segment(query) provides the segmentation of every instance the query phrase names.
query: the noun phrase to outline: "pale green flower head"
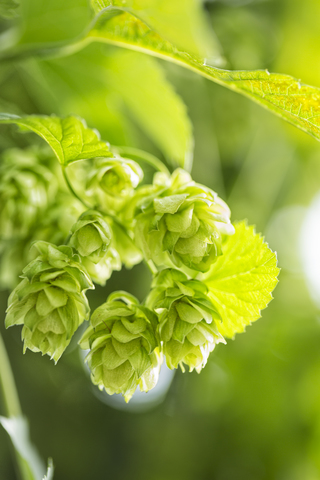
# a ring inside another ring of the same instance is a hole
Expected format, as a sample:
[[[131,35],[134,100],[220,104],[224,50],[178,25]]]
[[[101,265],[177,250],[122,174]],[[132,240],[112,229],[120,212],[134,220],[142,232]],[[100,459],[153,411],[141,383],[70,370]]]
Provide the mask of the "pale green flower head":
[[[224,339],[218,331],[215,321],[221,319],[216,309],[207,296],[208,289],[205,284],[197,280],[188,280],[187,276],[179,270],[165,269],[156,276],[153,282],[151,291],[146,304],[160,314],[158,329],[168,367],[172,369],[180,367],[184,372],[184,365],[188,366],[190,371],[196,370],[198,374],[206,364],[209,355],[218,343],[225,343]]]
[[[71,230],[71,236],[69,240],[69,245],[73,247],[79,253],[81,257],[85,257],[94,263],[98,263],[106,254],[110,245],[112,237],[112,234],[109,226],[100,213],[92,210],[88,210],[82,214],[77,222],[73,226]]]
[[[135,189],[143,179],[143,172],[141,168],[135,161],[118,157],[113,158],[99,158],[95,160],[94,166],[87,182],[86,191],[87,195],[92,198],[95,204],[101,206],[105,211],[108,210],[113,212],[117,212],[129,201],[133,194]]]
[[[94,288],[91,280],[71,247],[63,246],[58,247],[47,242],[39,241],[34,245],[41,254],[23,270],[23,279],[10,295],[5,323],[7,328],[13,325],[23,325],[22,336],[24,343],[24,350],[29,349],[35,352],[41,352],[47,354],[57,362],[68,345],[73,335],[83,321],[88,318],[90,309],[84,292],[89,288]]]
[[[24,237],[29,234],[41,215],[53,199],[56,193],[58,185],[54,175],[46,166],[41,164],[33,149],[25,150],[13,149],[6,151],[3,155],[0,171],[0,240]]]
[[[136,217],[135,238],[145,257],[154,261],[156,265],[178,266],[180,269],[184,266],[190,269],[203,272],[208,271],[213,262],[222,252],[221,247],[222,235],[229,235],[234,233],[234,228],[230,222],[230,210],[223,200],[219,198],[217,194],[210,189],[193,181],[188,173],[178,168],[169,179],[164,174],[156,175],[154,182],[155,194],[141,204]]]
[[[156,335],[157,317],[153,312],[139,304],[138,300],[125,292],[115,292],[108,297],[107,301],[94,311],[91,318],[91,325],[85,332],[80,342],[81,347],[90,350],[86,358],[91,371],[92,382],[111,395],[115,393],[124,395],[125,401],[129,401],[139,384],[141,390],[146,392],[154,387],[158,380],[161,362]]]

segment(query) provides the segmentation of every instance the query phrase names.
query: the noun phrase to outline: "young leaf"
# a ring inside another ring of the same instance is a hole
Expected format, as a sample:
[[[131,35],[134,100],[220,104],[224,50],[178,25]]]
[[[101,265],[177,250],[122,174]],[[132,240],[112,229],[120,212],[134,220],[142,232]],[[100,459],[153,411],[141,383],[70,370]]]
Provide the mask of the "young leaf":
[[[14,417],[8,418],[4,417],[0,417],[0,423],[9,435],[16,450],[19,456],[20,467],[22,468],[25,473],[25,478],[29,480],[42,480],[45,470],[44,465],[37,451],[30,440],[28,421],[23,417]],[[52,479],[53,469],[49,466],[46,480]],[[50,474],[50,469],[52,470],[52,473]],[[48,474],[52,476],[48,476]]]
[[[37,116],[33,115],[22,117],[10,114],[0,113],[0,123],[18,125],[24,131],[31,131],[37,134],[45,140],[53,150],[61,164],[65,166],[77,160],[88,159],[99,156],[107,157],[112,156],[107,143],[100,140],[98,132],[88,128],[82,120],[72,116],[61,118],[54,116]]]
[[[96,41],[102,41],[127,48],[143,52],[173,62],[191,70],[217,83],[244,95],[318,139],[320,139],[320,89],[315,87],[302,84],[291,76],[273,73],[264,70],[250,71],[231,71],[219,69],[212,66],[192,55],[182,52],[142,21],[135,16],[120,9],[110,8],[99,15],[95,24],[83,42]],[[80,42],[76,48],[82,47]]]
[[[209,272],[200,277],[209,288],[209,296],[221,316],[222,323],[218,325],[219,332],[224,336],[231,338],[237,333],[243,332],[246,326],[261,317],[261,309],[265,308],[273,297],[271,293],[278,282],[277,277],[279,273],[276,254],[271,251],[260,235],[255,233],[253,226],[247,226],[244,221],[235,225],[236,230],[234,235],[225,237],[222,249],[223,253],[216,261]]]

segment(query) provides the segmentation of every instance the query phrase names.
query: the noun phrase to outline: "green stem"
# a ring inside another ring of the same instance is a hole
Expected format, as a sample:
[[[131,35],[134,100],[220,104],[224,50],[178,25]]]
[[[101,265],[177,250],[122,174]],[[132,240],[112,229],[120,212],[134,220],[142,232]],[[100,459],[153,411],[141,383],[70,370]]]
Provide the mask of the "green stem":
[[[144,260],[145,265],[146,265],[150,272],[151,272],[152,276],[155,276],[158,272],[158,270],[152,260]]]
[[[2,337],[0,333],[0,383],[3,401],[5,406],[6,416],[9,417],[21,417],[22,413],[19,399],[10,363]],[[14,447],[14,450],[21,480],[30,480],[30,473],[27,468],[25,463]]]
[[[14,417],[21,416],[22,414],[19,400],[12,371],[3,340],[0,333],[0,383],[7,416],[10,417]]]
[[[115,153],[117,153],[121,156],[128,156],[133,159],[139,159],[153,166],[153,168],[170,176],[170,172],[163,162],[153,155],[149,153],[139,149],[131,147],[121,146],[115,146],[117,147],[112,146],[111,150]]]
[[[68,177],[66,171],[66,169],[63,165],[62,169],[64,178],[69,189],[72,194],[88,209],[92,209],[93,207],[87,204],[77,193],[74,189]]]

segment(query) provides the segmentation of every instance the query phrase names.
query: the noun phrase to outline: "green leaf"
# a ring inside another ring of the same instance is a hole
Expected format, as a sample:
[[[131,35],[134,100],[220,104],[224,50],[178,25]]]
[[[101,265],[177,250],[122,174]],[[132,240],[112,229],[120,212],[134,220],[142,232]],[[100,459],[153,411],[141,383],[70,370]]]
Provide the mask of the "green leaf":
[[[265,308],[273,297],[271,293],[278,282],[277,277],[279,273],[276,254],[271,251],[260,235],[255,233],[253,226],[247,226],[244,221],[235,225],[236,230],[234,235],[225,237],[222,248],[223,254],[216,261],[209,272],[201,276],[202,281],[207,285],[209,290],[208,294],[221,317],[222,323],[218,325],[219,332],[224,336],[231,338],[237,333],[243,332],[246,326],[261,317],[261,309]]]
[[[65,166],[77,160],[88,159],[99,156],[107,157],[112,156],[107,143],[100,140],[98,132],[88,128],[82,120],[72,116],[61,118],[54,116],[36,116],[32,115],[23,117],[2,113],[0,115],[0,123],[17,125],[24,131],[31,131],[37,134],[45,140],[53,150],[61,164]]]
[[[100,12],[105,8],[109,7],[118,7],[137,16],[141,20],[147,24],[166,39],[174,44],[179,48],[208,58],[209,57],[217,63],[221,63],[220,46],[216,38],[207,21],[202,4],[197,0],[90,0],[96,14]]]
[[[52,1],[44,0],[23,0],[21,3],[21,14],[22,26],[18,42],[19,46],[25,47],[29,45],[38,46],[47,46],[59,42],[66,42],[80,35],[87,26],[92,17],[87,0],[56,0]]]
[[[17,10],[18,6],[19,8],[19,3],[15,0],[0,0],[0,17],[9,18],[15,17],[18,15]]]
[[[53,476],[53,470],[52,461],[49,459],[47,473],[44,478],[45,467],[36,449],[30,441],[29,428],[27,420],[23,417],[12,417],[8,418],[4,417],[0,417],[0,423],[9,435],[16,450],[19,456],[20,468],[22,468],[26,479],[31,480],[52,480]]]
[[[51,111],[59,106],[58,113],[65,114],[71,111],[76,113],[98,128],[102,135],[108,135],[108,139],[115,144],[130,144],[131,122],[136,122],[150,137],[172,164],[187,167],[192,160],[193,143],[192,128],[185,105],[166,79],[162,68],[153,58],[134,52],[109,47],[105,55],[101,55],[101,45],[91,45],[75,55],[43,61],[29,61],[27,65],[28,73],[24,80],[29,83],[33,96],[42,102],[45,109]],[[124,130],[123,134],[114,135],[115,129]]]
[[[320,139],[320,88],[305,85],[289,75],[270,73],[264,70],[248,71],[231,71],[219,69],[209,65],[204,61],[194,56],[179,50],[145,23],[130,13],[114,8],[101,13],[98,17],[94,26],[82,42],[86,44],[91,41],[101,41],[146,53],[178,64],[230,89],[242,94],[318,139]],[[81,40],[75,47],[81,48]]]

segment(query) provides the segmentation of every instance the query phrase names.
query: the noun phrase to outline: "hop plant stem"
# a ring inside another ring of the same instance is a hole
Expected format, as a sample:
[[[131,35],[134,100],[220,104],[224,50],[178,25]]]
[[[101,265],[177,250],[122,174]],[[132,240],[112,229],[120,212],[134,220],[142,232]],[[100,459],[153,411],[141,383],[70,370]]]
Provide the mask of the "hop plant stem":
[[[0,335],[0,380],[3,402],[5,406],[5,412],[8,417],[21,417],[22,413],[19,399],[11,366],[1,334]],[[16,460],[20,475],[21,480],[30,480],[30,475],[26,467],[26,464],[15,449],[14,449]]]

